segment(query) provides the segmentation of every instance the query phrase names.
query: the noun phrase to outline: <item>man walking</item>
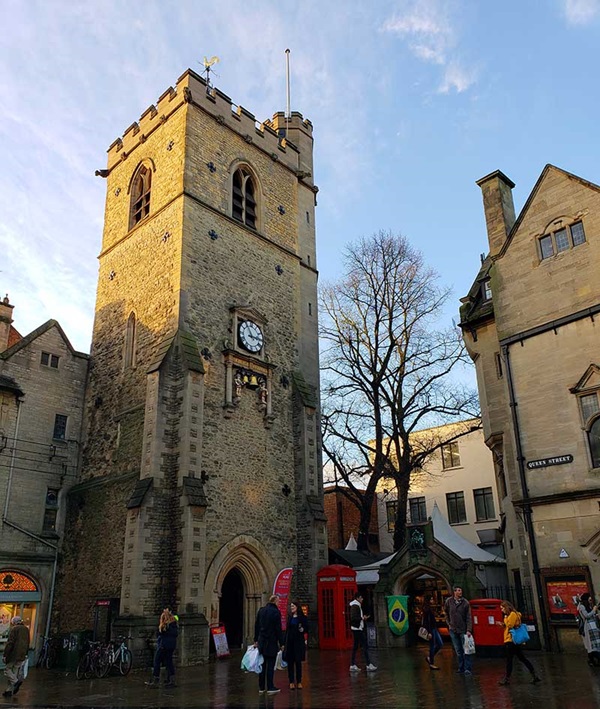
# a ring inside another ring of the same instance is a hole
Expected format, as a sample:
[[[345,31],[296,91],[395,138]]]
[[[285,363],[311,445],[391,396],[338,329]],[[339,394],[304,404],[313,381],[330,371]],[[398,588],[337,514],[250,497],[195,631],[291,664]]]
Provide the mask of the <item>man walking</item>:
[[[353,644],[352,657],[350,668],[350,672],[359,672],[360,668],[356,664],[356,654],[358,649],[362,647],[364,658],[367,664],[366,669],[369,672],[376,671],[377,667],[370,662],[368,650],[368,646],[366,634],[365,623],[369,616],[363,614],[362,608],[363,596],[358,592],[354,594],[354,598],[349,605],[350,611],[350,624],[354,640]]]
[[[259,695],[265,692],[269,695],[273,695],[281,691],[274,686],[274,672],[276,659],[279,649],[283,647],[284,641],[281,624],[281,615],[277,605],[278,595],[272,595],[267,604],[258,611],[255,625],[254,644],[258,649],[264,660],[262,669],[259,675]]]
[[[8,680],[8,686],[7,690],[3,692],[3,696],[9,698],[15,696],[18,692],[24,680],[23,672],[24,666],[28,653],[30,640],[28,628],[22,622],[21,616],[14,616],[11,621],[11,627],[7,641],[4,650],[4,658],[5,668],[4,673]]]
[[[449,630],[451,640],[458,659],[458,673],[468,675],[472,675],[472,656],[464,653],[464,642],[465,636],[471,636],[472,632],[472,621],[470,605],[468,601],[463,597],[463,592],[461,586],[454,586],[453,596],[446,599],[444,606],[445,615]]]

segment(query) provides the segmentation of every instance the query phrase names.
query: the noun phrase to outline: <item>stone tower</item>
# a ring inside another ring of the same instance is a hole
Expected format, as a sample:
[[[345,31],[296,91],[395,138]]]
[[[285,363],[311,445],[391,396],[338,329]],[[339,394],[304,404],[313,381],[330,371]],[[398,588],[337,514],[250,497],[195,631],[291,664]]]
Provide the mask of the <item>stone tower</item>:
[[[241,644],[252,635],[256,611],[272,591],[274,578],[281,567],[294,567],[293,591],[316,613],[316,570],[326,563],[327,539],[323,510],[319,424],[318,346],[312,124],[295,111],[287,120],[282,112],[258,126],[253,115],[189,70],[108,148],[106,203],[86,410],[86,433],[79,484],[72,489],[59,601],[62,628],[91,626],[91,609],[97,599],[119,599],[117,626],[132,633],[137,649],[145,647],[144,638],[154,634],[159,611],[168,604],[180,614],[180,660],[195,663],[209,652],[207,623],[226,622],[230,644]]]

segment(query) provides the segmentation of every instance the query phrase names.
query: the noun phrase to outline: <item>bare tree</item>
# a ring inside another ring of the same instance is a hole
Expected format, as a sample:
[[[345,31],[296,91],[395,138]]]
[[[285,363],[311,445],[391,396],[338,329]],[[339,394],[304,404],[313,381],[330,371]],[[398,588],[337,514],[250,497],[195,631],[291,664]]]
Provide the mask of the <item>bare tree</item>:
[[[458,328],[435,329],[451,292],[437,285],[438,275],[424,264],[422,255],[402,236],[379,232],[348,247],[345,256],[345,274],[338,282],[322,287],[320,294],[321,341],[323,346],[322,371],[323,446],[326,456],[326,468],[339,488],[360,510],[358,549],[366,549],[372,507],[379,481],[389,479],[398,490],[393,549],[398,550],[405,543],[407,499],[413,472],[422,470],[427,458],[444,445],[474,429],[472,422],[454,427],[445,435],[413,436],[417,430],[480,415],[477,394],[448,375],[460,363],[470,363]]]

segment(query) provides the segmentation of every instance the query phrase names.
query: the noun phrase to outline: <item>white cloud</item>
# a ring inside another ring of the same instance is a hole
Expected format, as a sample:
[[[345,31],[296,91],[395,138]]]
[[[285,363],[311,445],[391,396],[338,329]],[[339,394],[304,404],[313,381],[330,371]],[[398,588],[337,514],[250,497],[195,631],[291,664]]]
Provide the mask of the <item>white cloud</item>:
[[[468,69],[461,66],[457,63],[451,62],[445,69],[444,77],[438,91],[439,93],[446,94],[453,90],[460,94],[465,91],[476,81],[476,73],[474,69]]]
[[[444,67],[443,78],[437,93],[448,93],[452,91],[460,93],[468,89],[477,80],[477,71],[472,67],[468,69],[462,66],[457,53],[458,35],[457,24],[450,11],[450,7],[446,0],[404,0],[401,9],[383,23],[382,31],[397,35],[406,41],[410,50],[416,58],[427,63]]]
[[[568,23],[574,25],[583,25],[587,24],[595,18],[600,13],[600,0],[564,0],[564,11]]]

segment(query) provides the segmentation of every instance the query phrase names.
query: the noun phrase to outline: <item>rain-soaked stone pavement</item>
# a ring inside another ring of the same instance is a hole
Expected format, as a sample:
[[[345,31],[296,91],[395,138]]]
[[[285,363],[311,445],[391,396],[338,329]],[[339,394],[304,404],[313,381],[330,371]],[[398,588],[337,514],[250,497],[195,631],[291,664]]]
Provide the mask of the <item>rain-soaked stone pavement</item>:
[[[600,709],[600,668],[589,668],[583,648],[581,655],[563,655],[528,652],[529,656],[544,681],[535,686],[517,661],[510,686],[498,686],[505,665],[501,659],[475,658],[473,676],[458,675],[451,646],[445,646],[436,659],[440,667],[439,671],[430,670],[424,659],[424,649],[372,651],[372,658],[379,670],[373,673],[361,672],[355,676],[349,673],[349,652],[309,650],[302,690],[289,690],[286,671],[275,671],[275,682],[282,692],[273,696],[258,695],[257,675],[247,674],[240,670],[241,653],[237,652],[229,658],[198,667],[179,669],[176,689],[150,688],[143,685],[150,673],[134,670],[128,677],[112,676],[102,679],[78,681],[74,675],[32,668],[18,695],[12,699],[0,699],[0,706],[11,707],[196,707],[269,709],[350,708],[391,707],[403,709],[518,709],[526,707],[539,707],[545,709]]]

